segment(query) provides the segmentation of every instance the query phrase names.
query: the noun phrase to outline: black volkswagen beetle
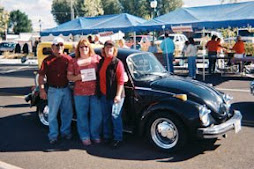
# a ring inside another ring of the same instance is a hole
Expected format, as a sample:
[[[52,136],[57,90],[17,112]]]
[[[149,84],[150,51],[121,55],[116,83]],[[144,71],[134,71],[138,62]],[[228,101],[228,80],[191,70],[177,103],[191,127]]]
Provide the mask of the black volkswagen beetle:
[[[166,71],[162,65],[152,53],[125,49],[119,49],[118,53],[118,57],[123,63],[129,79],[125,84],[125,89],[126,95],[123,113],[123,119],[124,129],[129,132],[147,136],[147,139],[157,148],[168,151],[174,151],[184,146],[188,139],[195,137],[206,139],[215,139],[220,136],[225,135],[228,131],[233,130],[237,133],[241,130],[241,120],[242,116],[240,111],[230,109],[230,103],[231,97],[219,91],[208,85],[195,80],[185,78],[173,75]],[[31,105],[36,105],[40,120],[44,125],[48,125],[47,118],[48,110],[46,102],[41,101],[38,97],[38,90],[35,89],[26,99],[31,101]],[[96,53],[100,53],[99,48]]]

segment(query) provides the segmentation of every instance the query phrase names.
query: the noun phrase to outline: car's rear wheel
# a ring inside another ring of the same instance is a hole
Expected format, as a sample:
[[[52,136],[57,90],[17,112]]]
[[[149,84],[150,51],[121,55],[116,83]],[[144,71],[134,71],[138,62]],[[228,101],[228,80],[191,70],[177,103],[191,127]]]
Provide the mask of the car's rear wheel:
[[[164,151],[172,152],[178,150],[184,146],[187,140],[186,132],[185,131],[184,124],[176,117],[172,115],[171,115],[167,112],[158,112],[153,116],[149,122],[147,126],[147,135],[150,142],[157,148]]]
[[[46,101],[42,101],[44,102],[38,106],[37,107],[37,111],[39,119],[39,120],[43,126],[47,126],[49,125],[48,118],[49,109]]]

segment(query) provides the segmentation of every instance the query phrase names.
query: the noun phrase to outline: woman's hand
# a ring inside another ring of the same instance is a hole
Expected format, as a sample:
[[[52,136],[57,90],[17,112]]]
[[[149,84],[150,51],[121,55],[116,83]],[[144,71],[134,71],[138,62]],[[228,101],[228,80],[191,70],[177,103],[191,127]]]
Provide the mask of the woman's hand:
[[[119,103],[121,101],[121,97],[119,96],[115,96],[114,101],[114,103]]]

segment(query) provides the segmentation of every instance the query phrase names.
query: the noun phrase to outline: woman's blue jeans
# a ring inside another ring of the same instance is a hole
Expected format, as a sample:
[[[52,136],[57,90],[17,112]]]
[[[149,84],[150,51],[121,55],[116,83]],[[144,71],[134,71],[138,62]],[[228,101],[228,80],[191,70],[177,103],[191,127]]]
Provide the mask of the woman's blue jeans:
[[[48,136],[50,140],[54,139],[58,139],[57,138],[59,134],[58,129],[58,121],[57,116],[60,109],[61,117],[61,124],[60,131],[62,136],[67,136],[71,135],[71,123],[73,115],[72,98],[70,90],[68,87],[64,88],[57,88],[49,87],[48,92],[48,102],[49,112],[48,116],[49,126],[49,132]]]
[[[75,95],[74,98],[76,111],[77,117],[77,127],[79,135],[81,140],[92,139],[92,140],[99,139],[100,139],[101,129],[102,117],[101,106],[99,98],[95,95],[89,96],[83,96]]]
[[[188,64],[189,76],[193,78],[196,78],[196,56],[189,56],[188,59]]]
[[[103,135],[104,139],[113,139],[118,141],[122,141],[123,137],[123,133],[122,116],[121,118],[122,111],[122,107],[124,102],[124,98],[121,99],[117,106],[117,110],[115,114],[113,116],[112,113],[112,109],[114,102],[112,99],[108,100],[104,94],[101,98],[101,102],[103,113]]]

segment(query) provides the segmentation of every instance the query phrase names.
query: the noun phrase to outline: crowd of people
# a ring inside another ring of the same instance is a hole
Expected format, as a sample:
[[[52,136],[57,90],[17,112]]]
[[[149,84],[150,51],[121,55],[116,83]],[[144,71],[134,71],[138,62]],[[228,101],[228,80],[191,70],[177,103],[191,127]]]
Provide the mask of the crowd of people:
[[[125,75],[123,63],[117,58],[118,50],[113,41],[109,40],[104,43],[100,56],[96,54],[90,43],[89,39],[83,38],[78,42],[75,53],[75,58],[72,58],[64,53],[64,40],[60,37],[58,37],[53,40],[52,49],[52,54],[43,60],[39,73],[39,79],[40,97],[45,100],[48,100],[49,113],[48,117],[49,127],[49,131],[48,136],[50,145],[58,143],[59,138],[66,139],[72,139],[71,122],[73,114],[73,110],[71,100],[71,93],[68,84],[69,80],[74,82],[74,92],[73,90],[74,103],[77,116],[77,128],[80,140],[84,146],[88,146],[92,144],[98,144],[103,141],[106,144],[110,144],[112,148],[117,148],[121,145],[123,138],[123,131],[121,114],[125,95],[124,90],[123,83],[129,79]],[[61,126],[59,131],[57,115],[60,110],[61,116]],[[44,79],[46,77],[47,85],[43,84],[45,83]]]

